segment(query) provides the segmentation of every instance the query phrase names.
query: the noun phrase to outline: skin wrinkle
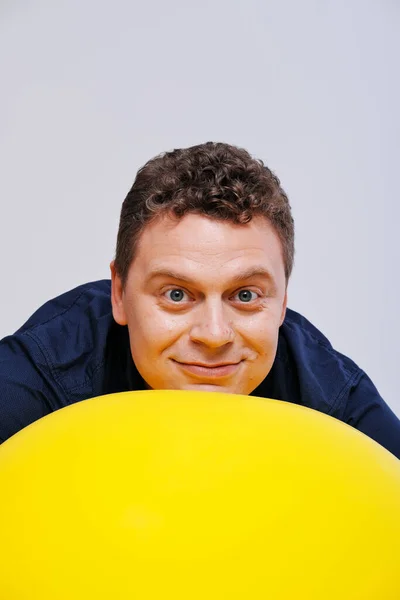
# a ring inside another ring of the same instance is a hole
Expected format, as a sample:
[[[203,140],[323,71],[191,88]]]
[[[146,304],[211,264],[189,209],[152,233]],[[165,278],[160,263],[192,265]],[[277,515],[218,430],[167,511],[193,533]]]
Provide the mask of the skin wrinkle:
[[[189,213],[179,220],[165,216],[145,227],[124,288],[112,262],[112,301],[114,318],[119,324],[128,326],[132,357],[140,373],[151,389],[194,389],[249,394],[267,375],[275,359],[279,328],[284,318],[286,307],[286,283],[281,241],[266,217],[257,217],[245,225],[239,225],[226,221],[217,221],[202,215]],[[179,363],[215,364],[223,362],[239,363],[233,373],[219,378],[212,377],[209,370],[203,375],[189,373]],[[240,282],[234,280],[241,272],[261,266],[267,270],[271,277],[256,275]],[[182,289],[183,295],[179,302],[175,302],[166,294],[173,289]],[[241,301],[237,292],[248,289],[253,292],[250,302]],[[179,278],[163,275],[152,276],[156,269],[172,270]],[[187,283],[182,278],[191,279]]]

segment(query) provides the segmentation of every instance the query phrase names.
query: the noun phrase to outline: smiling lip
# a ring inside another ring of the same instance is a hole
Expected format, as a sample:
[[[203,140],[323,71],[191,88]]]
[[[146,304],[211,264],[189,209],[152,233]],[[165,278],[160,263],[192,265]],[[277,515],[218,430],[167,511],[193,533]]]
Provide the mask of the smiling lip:
[[[204,378],[219,378],[228,376],[234,373],[237,369],[242,361],[240,361],[237,363],[218,363],[213,365],[209,365],[202,363],[185,363],[174,361],[183,369],[189,372],[194,375]]]

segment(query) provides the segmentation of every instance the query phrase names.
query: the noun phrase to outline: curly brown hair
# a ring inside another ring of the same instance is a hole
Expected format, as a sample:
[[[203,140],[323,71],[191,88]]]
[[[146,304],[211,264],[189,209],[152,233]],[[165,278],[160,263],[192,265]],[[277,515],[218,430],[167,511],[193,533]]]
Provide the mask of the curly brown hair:
[[[147,162],[138,172],[134,183],[122,204],[116,249],[115,268],[124,285],[141,233],[147,224],[166,212],[179,218],[188,213],[195,213],[237,224],[246,224],[255,216],[264,215],[274,227],[282,243],[286,280],[290,278],[294,257],[294,223],[288,198],[281,186],[278,178],[261,160],[253,159],[246,150],[223,143],[209,142],[202,144],[161,154]]]

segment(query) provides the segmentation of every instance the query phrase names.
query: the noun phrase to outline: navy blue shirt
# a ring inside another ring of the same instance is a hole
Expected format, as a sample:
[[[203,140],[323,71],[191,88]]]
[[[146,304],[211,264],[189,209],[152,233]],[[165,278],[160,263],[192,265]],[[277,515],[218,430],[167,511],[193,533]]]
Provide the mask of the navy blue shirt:
[[[109,280],[104,280],[83,285],[46,303],[14,334],[0,341],[0,443],[27,425],[49,413],[73,403],[101,395],[123,391],[145,389],[145,384],[132,361],[127,327],[119,326],[112,318]],[[400,458],[400,421],[385,403],[369,378],[353,361],[334,350],[328,340],[308,321],[298,313],[288,309],[285,320],[280,329],[277,353],[271,372],[251,395],[287,401],[315,409],[348,423],[372,438]]]

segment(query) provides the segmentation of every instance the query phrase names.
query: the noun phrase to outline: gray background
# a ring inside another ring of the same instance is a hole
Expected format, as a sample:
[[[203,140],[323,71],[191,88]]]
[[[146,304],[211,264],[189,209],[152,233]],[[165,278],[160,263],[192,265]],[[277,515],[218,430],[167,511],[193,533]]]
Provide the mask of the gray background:
[[[108,277],[108,263],[113,256],[120,206],[140,165],[159,152],[211,140],[230,142],[245,147],[276,171],[290,197],[297,226],[297,254],[295,271],[290,286],[290,306],[304,314],[329,337],[336,348],[354,359],[371,377],[388,403],[400,414],[400,396],[397,385],[399,324],[398,309],[398,220],[399,107],[400,5],[397,0],[256,0],[148,1],[141,3],[127,0],[11,1],[0,3],[0,49],[1,81],[0,108],[0,191],[1,337],[17,329],[45,300],[84,282]]]

